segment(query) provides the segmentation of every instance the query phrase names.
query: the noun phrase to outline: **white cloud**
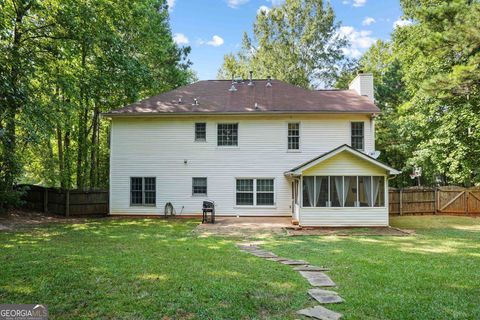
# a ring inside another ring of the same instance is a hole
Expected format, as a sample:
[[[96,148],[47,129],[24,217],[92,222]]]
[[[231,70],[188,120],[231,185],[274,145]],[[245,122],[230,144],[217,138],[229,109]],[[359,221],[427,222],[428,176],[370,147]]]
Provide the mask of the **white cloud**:
[[[366,26],[370,25],[377,22],[376,21],[374,18],[370,17],[364,17],[366,18],[362,21],[362,25]]]
[[[173,38],[174,42],[179,45],[189,44],[189,40],[184,34],[180,33],[176,33]]]
[[[271,9],[268,7],[264,5],[263,5],[259,7],[257,11],[257,15],[261,13],[261,12],[268,13]]]
[[[210,45],[216,47],[220,46],[224,44],[224,39],[217,35],[214,35],[210,41],[206,42],[207,45]]]
[[[268,3],[269,1],[272,5],[273,6],[279,6],[283,4],[286,0],[267,0]]]
[[[399,19],[397,20],[393,23],[393,27],[394,29],[398,27],[403,27],[411,25],[413,22],[411,20],[407,20]]]
[[[250,1],[248,0],[227,0],[227,5],[232,8],[237,8],[242,5],[243,5]]]
[[[224,39],[217,35],[214,35],[211,40],[207,41],[200,39],[197,40],[197,44],[202,45],[208,45],[216,47],[220,46],[224,44]]]
[[[339,31],[339,35],[345,37],[350,43],[350,47],[343,50],[344,54],[350,57],[357,58],[361,56],[363,51],[371,46],[377,40],[371,36],[371,31],[367,30],[363,30],[357,31],[354,27],[348,26],[341,26]]]
[[[361,7],[365,5],[366,4],[366,0],[353,0],[353,6],[356,7]]]
[[[352,0],[354,1],[348,0],[343,0],[342,3],[342,4],[347,5],[351,4],[355,7],[362,7],[366,4],[367,0]]]
[[[168,9],[170,12],[173,11],[173,7],[175,6],[175,1],[177,0],[167,0]]]

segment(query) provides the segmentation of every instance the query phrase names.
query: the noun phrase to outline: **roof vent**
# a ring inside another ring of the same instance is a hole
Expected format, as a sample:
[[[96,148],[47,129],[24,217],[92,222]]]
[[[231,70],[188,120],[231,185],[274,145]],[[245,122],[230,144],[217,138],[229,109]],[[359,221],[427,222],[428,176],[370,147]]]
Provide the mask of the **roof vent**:
[[[198,99],[196,98],[194,98],[194,102],[191,104],[194,106],[198,106],[199,104]]]
[[[255,103],[255,110],[259,110],[259,108],[258,103]]]
[[[182,104],[182,99],[180,96],[178,99],[178,104]]]
[[[248,86],[254,86],[253,79],[253,71],[249,71],[249,81]]]
[[[238,90],[236,89],[235,84],[235,79],[233,73],[232,76],[232,82],[231,86],[229,90],[230,92],[234,92]]]
[[[267,79],[266,87],[271,87],[272,85],[271,80],[271,76],[269,75],[268,74]]]

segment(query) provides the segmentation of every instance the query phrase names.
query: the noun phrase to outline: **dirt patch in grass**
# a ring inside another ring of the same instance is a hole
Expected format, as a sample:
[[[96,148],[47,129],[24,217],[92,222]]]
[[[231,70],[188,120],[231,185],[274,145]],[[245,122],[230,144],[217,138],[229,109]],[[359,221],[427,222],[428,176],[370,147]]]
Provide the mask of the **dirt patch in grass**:
[[[68,218],[56,215],[33,211],[11,210],[4,214],[0,214],[0,231],[14,231],[27,228],[33,227],[44,224],[55,223],[81,223],[92,218]]]
[[[307,235],[324,236],[333,236],[331,235],[340,236],[409,236],[415,234],[414,230],[410,230],[388,227],[374,227],[368,228],[364,227],[360,228],[351,227],[347,228],[338,228],[319,227],[317,228],[305,228],[287,229],[287,234],[290,236],[303,236]]]

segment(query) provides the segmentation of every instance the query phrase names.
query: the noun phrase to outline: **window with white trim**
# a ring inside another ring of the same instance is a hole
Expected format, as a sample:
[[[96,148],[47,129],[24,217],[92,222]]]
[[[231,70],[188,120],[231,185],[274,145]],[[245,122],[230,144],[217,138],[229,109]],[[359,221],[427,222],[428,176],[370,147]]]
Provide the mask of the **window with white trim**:
[[[241,206],[271,206],[275,205],[275,194],[274,179],[258,178],[260,179],[236,179],[236,205]]]
[[[130,200],[132,206],[154,206],[156,203],[156,177],[131,177],[130,189],[131,191],[131,202]]]
[[[195,123],[195,141],[199,142],[203,142],[206,141],[206,123]]]
[[[219,123],[217,126],[217,145],[220,146],[238,146],[238,123]]]
[[[364,122],[351,122],[351,144],[352,148],[360,150],[364,150]]]
[[[196,177],[192,178],[192,195],[197,196],[206,196],[207,194],[207,178],[205,177]]]
[[[299,150],[300,148],[300,123],[288,123],[288,150]]]
[[[385,207],[385,177],[381,176],[303,176],[303,207]]]

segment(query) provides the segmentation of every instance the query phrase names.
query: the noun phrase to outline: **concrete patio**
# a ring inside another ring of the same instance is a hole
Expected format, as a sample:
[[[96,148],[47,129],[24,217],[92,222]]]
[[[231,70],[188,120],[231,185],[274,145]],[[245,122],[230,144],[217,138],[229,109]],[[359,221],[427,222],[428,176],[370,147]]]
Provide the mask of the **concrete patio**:
[[[264,237],[276,234],[285,234],[285,228],[293,226],[291,222],[291,217],[217,217],[215,223],[216,224],[201,224],[196,228],[196,232],[200,235],[206,236],[213,235],[231,236],[240,237],[249,237],[253,236],[258,237]]]

